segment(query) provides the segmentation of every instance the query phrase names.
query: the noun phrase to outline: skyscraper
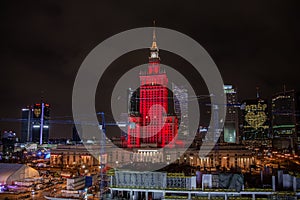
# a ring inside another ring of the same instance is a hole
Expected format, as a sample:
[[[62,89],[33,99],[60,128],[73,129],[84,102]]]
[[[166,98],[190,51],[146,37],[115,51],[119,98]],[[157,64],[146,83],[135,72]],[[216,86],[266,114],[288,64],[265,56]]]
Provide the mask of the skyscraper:
[[[220,142],[231,143],[239,143],[239,122],[238,124],[239,118],[239,108],[237,100],[237,92],[233,87],[232,85],[224,85],[224,93],[226,94],[227,102],[227,108],[226,119],[224,125],[224,129],[223,134],[220,138]]]
[[[176,116],[178,116],[180,123],[180,127],[181,133],[178,133],[184,136],[185,135],[189,135],[189,129],[188,110],[188,93],[187,89],[182,86],[178,86],[173,83],[172,84],[172,88],[174,96],[174,107]]]
[[[49,104],[45,103],[38,103],[31,106],[27,106],[27,107],[22,109],[22,115],[21,136],[21,142],[28,142],[43,143],[47,143],[49,139],[49,126],[50,108]],[[43,127],[42,129],[41,131],[41,127]],[[42,138],[40,137],[42,134]]]
[[[148,146],[159,147],[163,147],[168,144],[177,136],[178,128],[178,117],[170,111],[169,97],[170,93],[168,89],[168,79],[165,70],[160,68],[160,63],[159,50],[156,43],[155,30],[153,33],[153,40],[150,52],[149,62],[147,71],[141,71],[140,76],[140,86],[136,93],[136,95],[131,97],[131,103],[133,103],[130,107],[132,112],[129,113],[129,121],[127,141],[127,147],[131,148],[136,147]]]
[[[269,137],[269,123],[268,106],[267,101],[259,98],[258,99],[254,99],[248,100],[243,101],[243,133],[242,135],[244,142],[249,141],[253,141],[252,144],[255,140],[259,146],[264,145],[268,145],[268,141],[272,138]]]
[[[27,107],[22,109],[22,115],[21,132],[21,141],[22,143],[32,141],[32,133],[31,135],[32,127],[32,110],[31,106],[27,106]]]
[[[296,119],[296,107],[295,90],[289,91],[284,91],[273,96],[272,101],[272,125],[273,143],[273,147],[280,149],[290,149],[288,148],[296,149],[297,144]]]

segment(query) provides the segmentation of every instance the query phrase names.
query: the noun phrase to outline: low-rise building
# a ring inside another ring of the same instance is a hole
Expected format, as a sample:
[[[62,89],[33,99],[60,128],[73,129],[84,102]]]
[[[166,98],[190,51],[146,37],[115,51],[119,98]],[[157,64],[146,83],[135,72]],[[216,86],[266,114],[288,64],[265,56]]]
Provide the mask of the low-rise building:
[[[209,152],[207,155],[199,155],[199,149],[195,148],[191,148],[185,151],[183,148],[165,148],[161,149],[151,148],[144,148],[128,149],[124,153],[124,149],[116,148],[107,145],[102,156],[102,164],[117,168],[132,163],[158,163],[167,165],[173,162],[181,163],[202,168],[212,168],[221,167],[227,169],[234,168],[249,169],[251,164],[255,164],[256,160],[251,151],[247,149],[242,145],[232,144],[221,144],[214,146],[214,144],[203,144],[201,150]],[[84,145],[80,144],[74,145],[58,145],[56,149],[52,149],[51,152],[50,164],[53,166],[62,167],[70,167],[75,166],[82,167],[86,167],[86,168],[100,165],[100,145],[89,146],[89,150],[86,149]]]
[[[38,171],[26,165],[22,164],[16,164],[4,163],[0,163],[0,184],[4,185],[7,184],[9,185],[14,183],[16,181],[20,181],[26,179],[26,178],[39,177],[39,175]]]

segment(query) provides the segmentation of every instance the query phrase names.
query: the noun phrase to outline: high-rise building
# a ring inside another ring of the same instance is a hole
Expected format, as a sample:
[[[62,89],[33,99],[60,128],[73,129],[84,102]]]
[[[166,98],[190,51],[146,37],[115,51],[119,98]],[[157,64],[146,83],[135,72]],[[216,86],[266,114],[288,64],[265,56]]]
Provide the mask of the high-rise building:
[[[133,115],[138,115],[139,111],[139,88],[136,90],[134,90],[130,88],[127,90],[128,98],[128,113],[132,114]]]
[[[150,54],[148,67],[147,71],[141,71],[140,76],[140,86],[134,97],[132,95],[132,105],[129,107],[134,109],[129,112],[129,122],[127,140],[127,147],[131,148],[136,147],[150,146],[155,147],[163,147],[168,144],[177,136],[178,128],[178,117],[168,108],[170,107],[169,100],[170,91],[168,89],[168,79],[165,70],[160,68],[160,63],[159,50],[156,43],[155,31],[154,31],[152,46],[150,49]]]
[[[227,102],[227,110],[226,117],[224,125],[224,130],[220,138],[220,142],[231,143],[239,143],[239,108],[237,98],[237,92],[233,86],[231,85],[224,85],[224,93],[226,94]]]
[[[297,124],[296,115],[296,94],[294,90],[290,91],[284,91],[273,96],[272,101],[272,125],[273,143],[273,147],[279,149],[288,149],[293,150],[291,149],[297,150],[297,133],[296,129]]]
[[[21,136],[21,142],[28,142],[43,143],[47,143],[49,139],[49,126],[50,108],[49,104],[45,103],[38,103],[31,106],[27,106],[27,107],[22,109],[22,115]],[[41,127],[43,127],[42,129],[41,131]],[[42,139],[41,137],[42,134]]]
[[[32,129],[32,110],[31,106],[27,106],[27,107],[22,109],[22,115],[21,132],[21,141],[22,143],[32,141],[32,133],[31,135]]]
[[[296,106],[295,114],[296,116],[296,135],[297,139],[296,137],[297,143],[296,141],[297,145],[296,150],[299,156],[300,154],[300,92],[296,92],[295,96]]]
[[[244,100],[242,105],[243,113],[243,133],[242,135],[243,141],[255,141],[259,145],[266,145],[268,146],[267,142],[271,139],[269,135],[269,124],[268,105],[267,101],[259,98],[255,99],[247,100]]]
[[[189,135],[189,129],[188,110],[188,93],[187,89],[182,86],[178,86],[173,83],[172,82],[172,87],[174,98],[174,107],[176,116],[177,116],[180,123],[180,129],[181,133],[178,133],[181,135],[186,136],[184,135]]]

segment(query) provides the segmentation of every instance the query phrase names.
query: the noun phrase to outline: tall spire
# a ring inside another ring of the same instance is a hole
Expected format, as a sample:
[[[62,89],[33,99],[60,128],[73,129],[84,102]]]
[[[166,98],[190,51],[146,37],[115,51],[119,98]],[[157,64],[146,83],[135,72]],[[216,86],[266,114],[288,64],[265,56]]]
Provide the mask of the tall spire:
[[[256,96],[258,100],[260,97],[259,91],[259,87],[257,85],[256,90]]]
[[[153,20],[153,36],[151,49],[154,49],[152,50],[157,49],[156,38],[155,20]]]
[[[156,39],[156,31],[155,20],[153,20],[153,26],[152,45],[150,49],[150,58],[151,60],[155,59],[159,59],[159,53],[158,55],[159,50],[157,46]]]

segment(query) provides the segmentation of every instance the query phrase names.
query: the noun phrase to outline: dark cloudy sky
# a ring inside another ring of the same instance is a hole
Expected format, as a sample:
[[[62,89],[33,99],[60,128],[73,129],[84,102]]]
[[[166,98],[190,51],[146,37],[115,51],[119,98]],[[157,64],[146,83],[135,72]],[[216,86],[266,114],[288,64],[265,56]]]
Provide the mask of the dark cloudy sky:
[[[201,44],[209,53],[217,65],[226,83],[230,83],[238,87],[240,99],[255,98],[255,86],[260,86],[262,97],[268,98],[275,92],[281,91],[284,83],[288,89],[300,90],[299,77],[300,72],[299,65],[299,4],[297,0],[292,1],[198,1],[99,1],[46,1],[1,2],[0,9],[0,28],[1,32],[0,53],[0,91],[1,95],[0,118],[21,118],[21,107],[40,101],[41,91],[44,91],[45,100],[51,104],[52,110],[51,117],[71,116],[71,102],[72,88],[76,73],[86,55],[98,44],[107,38],[122,31],[139,27],[152,26],[152,19],[156,20],[158,26],[173,29],[188,35]],[[52,137],[69,136],[72,131],[68,125],[63,132],[64,125],[56,125],[51,131]],[[0,131],[11,129],[19,132],[20,124],[0,122]],[[147,57],[140,58],[142,54],[136,53],[137,62],[147,62]],[[172,60],[167,62],[172,66]]]

